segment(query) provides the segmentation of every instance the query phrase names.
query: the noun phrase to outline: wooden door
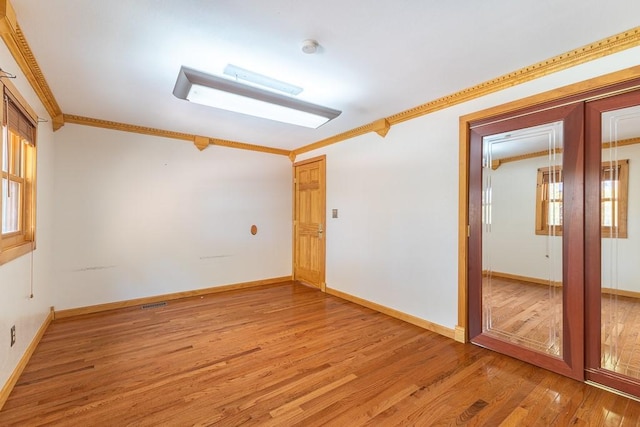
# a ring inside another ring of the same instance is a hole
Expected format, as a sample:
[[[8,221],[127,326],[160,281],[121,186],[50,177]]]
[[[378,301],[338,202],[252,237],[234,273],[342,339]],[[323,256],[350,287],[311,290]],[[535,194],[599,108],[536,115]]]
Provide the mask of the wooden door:
[[[293,271],[294,279],[316,287],[324,291],[325,287],[325,171],[326,158],[322,156],[294,164],[294,261]]]

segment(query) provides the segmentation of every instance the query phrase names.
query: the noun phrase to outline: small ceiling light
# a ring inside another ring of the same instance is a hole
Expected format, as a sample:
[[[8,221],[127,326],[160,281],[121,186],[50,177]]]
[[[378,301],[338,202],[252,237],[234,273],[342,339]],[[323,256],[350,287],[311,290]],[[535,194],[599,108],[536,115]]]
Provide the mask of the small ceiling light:
[[[313,54],[317,52],[319,45],[319,43],[315,40],[311,39],[307,39],[302,42],[302,51],[306,54]]]
[[[235,112],[311,128],[317,128],[327,122],[339,116],[341,111],[336,110],[299,100],[294,98],[240,83],[182,66],[179,73],[173,92],[176,97],[204,105]]]

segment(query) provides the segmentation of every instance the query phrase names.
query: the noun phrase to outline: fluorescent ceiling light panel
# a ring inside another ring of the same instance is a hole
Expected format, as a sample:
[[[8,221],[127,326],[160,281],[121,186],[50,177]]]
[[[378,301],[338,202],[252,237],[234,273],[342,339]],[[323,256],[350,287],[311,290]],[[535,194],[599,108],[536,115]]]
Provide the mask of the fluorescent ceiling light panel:
[[[292,95],[299,95],[304,90],[301,87],[265,76],[228,63],[223,72],[224,74],[232,77],[238,80],[243,80],[250,83],[268,88]]]
[[[317,105],[276,93],[208,74],[183,66],[180,71],[173,92],[176,97],[216,108],[311,128],[316,128],[340,115],[340,111]]]

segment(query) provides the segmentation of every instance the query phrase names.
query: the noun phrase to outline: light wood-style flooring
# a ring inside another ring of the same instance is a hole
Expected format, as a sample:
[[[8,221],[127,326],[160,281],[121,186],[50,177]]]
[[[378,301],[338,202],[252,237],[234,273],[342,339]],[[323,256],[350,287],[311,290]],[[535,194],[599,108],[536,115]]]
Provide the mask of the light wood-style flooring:
[[[150,309],[134,308],[53,321],[0,414],[0,426],[62,425],[67,426],[236,426],[240,425],[281,426],[389,426],[474,425],[497,426],[640,425],[640,403],[558,375],[470,344],[463,344],[293,282],[169,302],[167,306]]]

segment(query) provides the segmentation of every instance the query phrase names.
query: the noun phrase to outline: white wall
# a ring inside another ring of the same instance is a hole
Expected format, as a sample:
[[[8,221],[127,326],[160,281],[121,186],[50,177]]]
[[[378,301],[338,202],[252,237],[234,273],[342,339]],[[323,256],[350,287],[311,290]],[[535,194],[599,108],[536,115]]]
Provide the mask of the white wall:
[[[463,115],[618,70],[640,64],[640,47],[629,50],[425,116],[393,126],[385,139],[371,133],[300,156],[299,160],[323,154],[327,154],[327,286],[453,329],[457,322],[457,250],[459,117]],[[339,209],[339,218],[331,220],[330,213],[333,208]]]
[[[57,310],[105,303],[149,296],[291,275],[291,162],[287,157],[212,146],[201,152],[191,143],[162,138],[68,124],[56,133],[55,271],[56,294],[54,303]],[[258,228],[257,236],[250,235],[250,228],[254,223]]]
[[[38,125],[37,148],[38,163],[37,168],[37,249],[31,254],[25,255],[0,266],[0,389],[5,384],[45,319],[52,305],[53,283],[51,278],[52,262],[53,208],[53,185],[54,137],[50,121]],[[0,43],[0,63],[2,69],[18,75],[12,81],[20,93],[40,117],[49,119],[44,108],[39,101],[3,43]],[[10,347],[10,327],[16,325],[16,345]],[[33,298],[29,297],[33,284]]]

